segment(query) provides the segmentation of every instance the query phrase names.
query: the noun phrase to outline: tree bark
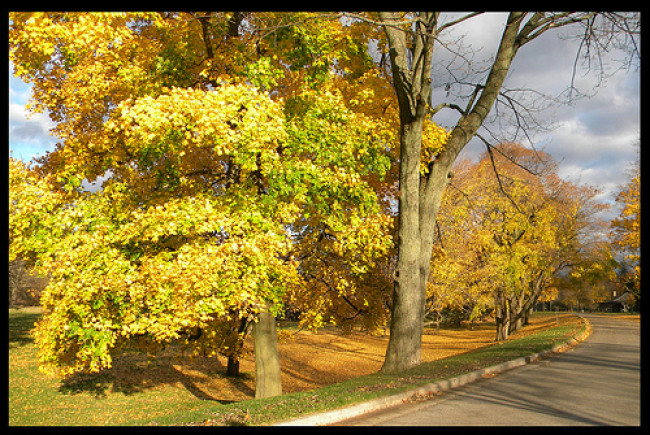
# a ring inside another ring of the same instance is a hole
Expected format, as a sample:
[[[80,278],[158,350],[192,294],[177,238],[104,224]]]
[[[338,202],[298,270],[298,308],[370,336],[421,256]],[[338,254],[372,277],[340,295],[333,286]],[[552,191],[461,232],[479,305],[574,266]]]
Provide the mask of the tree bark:
[[[421,340],[425,303],[425,293],[421,290],[419,261],[420,251],[419,222],[419,146],[414,146],[421,142],[422,119],[416,119],[416,121],[402,126],[401,137],[401,160],[399,180],[399,201],[398,258],[394,281],[392,314],[390,324],[390,334],[383,371],[390,372],[402,371],[420,364]]]
[[[387,25],[385,29],[390,45],[390,56],[394,86],[399,104],[400,133],[399,208],[398,241],[398,259],[394,282],[392,312],[390,324],[390,336],[382,372],[394,372],[406,370],[419,364],[421,355],[421,343],[426,295],[421,283],[420,187],[420,159],[423,124],[430,95],[430,76],[433,39],[425,37],[412,37],[413,47],[411,51],[412,60],[409,66],[407,42],[407,32]],[[431,32],[436,16],[422,15],[422,26],[418,25],[418,29]],[[380,13],[383,20],[397,22],[399,18],[397,13]]]
[[[508,318],[500,318],[497,322],[497,332],[496,341],[504,341],[508,339],[509,335],[509,320],[506,319]]]
[[[533,311],[533,307],[536,302],[536,300],[529,308],[524,311],[524,323],[523,321],[524,326],[529,325],[530,323],[530,316],[531,316]]]
[[[232,356],[229,356],[227,360],[227,373],[226,371],[227,376],[232,376],[234,377],[239,376],[240,372],[239,367],[239,361],[236,357]]]
[[[276,396],[282,394],[281,375],[279,356],[277,345],[277,335],[275,322],[275,318],[268,310],[268,306],[266,309],[260,313],[258,322],[253,327],[254,346],[255,350],[256,378],[256,388],[255,399]]]
[[[239,359],[240,352],[243,346],[244,340],[249,324],[248,318],[244,318],[240,320],[239,327],[238,325],[237,329],[233,329],[233,333],[237,333],[237,348],[235,354],[228,356],[227,363],[227,369],[226,374],[229,376],[239,376],[240,372],[240,368]]]
[[[510,311],[509,313],[510,317],[510,328],[509,333],[511,334],[520,330],[523,326],[524,307],[524,303],[525,293],[521,290],[520,294],[513,298]]]
[[[529,293],[523,293],[519,295],[517,302],[511,309],[511,332],[515,332],[528,323],[528,318],[544,287],[544,283],[546,282],[544,272],[540,272],[529,284]]]
[[[500,341],[507,340],[509,333],[510,319],[508,301],[503,290],[499,290],[495,296],[495,311],[496,333],[496,341]]]
[[[382,372],[395,372],[409,369],[420,364],[426,285],[429,275],[436,216],[438,212],[442,195],[447,184],[450,170],[458,154],[474,135],[491,109],[502,85],[517,49],[516,38],[523,13],[511,13],[492,69],[480,96],[472,108],[468,107],[451,134],[445,150],[429,166],[428,175],[420,176],[420,157],[422,142],[422,128],[431,95],[431,67],[434,39],[436,35],[437,13],[420,13],[415,25],[416,33],[411,33],[390,24],[397,24],[400,20],[399,14],[392,12],[379,12],[389,44],[393,83],[399,106],[400,131],[399,212],[398,237],[398,258],[394,284],[389,340]]]

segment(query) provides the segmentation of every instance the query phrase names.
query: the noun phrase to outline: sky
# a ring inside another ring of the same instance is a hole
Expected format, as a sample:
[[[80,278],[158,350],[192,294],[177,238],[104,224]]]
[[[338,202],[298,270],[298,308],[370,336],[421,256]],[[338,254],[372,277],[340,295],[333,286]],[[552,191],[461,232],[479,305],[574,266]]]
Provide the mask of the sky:
[[[613,204],[616,194],[628,179],[628,169],[638,162],[640,143],[640,69],[621,69],[619,60],[625,58],[623,51],[612,51],[603,58],[606,70],[610,75],[598,87],[599,77],[595,69],[579,68],[575,78],[575,85],[579,91],[590,96],[575,99],[571,104],[554,104],[536,114],[538,120],[548,131],[532,132],[533,145],[539,150],[547,152],[559,163],[559,173],[563,178],[582,184],[589,184],[600,189],[599,200]],[[550,96],[562,95],[571,83],[573,67],[580,41],[570,37],[582,31],[579,27],[568,27],[549,31],[522,47],[514,60],[504,86],[510,88],[531,88]],[[490,13],[462,23],[453,29],[459,35],[464,35],[463,44],[476,52],[473,61],[478,63],[495,55],[507,13]],[[485,144],[474,138],[459,156],[472,159],[485,150]],[[521,138],[523,144],[529,146],[525,138]],[[619,212],[615,207],[610,214]]]
[[[581,92],[591,95],[576,100],[569,104],[552,105],[539,111],[535,118],[548,130],[530,134],[535,148],[547,152],[559,163],[559,175],[566,179],[600,188],[599,200],[613,204],[616,193],[628,179],[628,171],[638,160],[640,144],[640,68],[614,72],[598,87],[598,75],[593,71],[579,70],[576,76],[576,86]],[[569,27],[548,32],[521,48],[511,67],[505,86],[511,88],[532,88],[546,95],[559,96],[569,86],[579,41],[571,38]],[[9,148],[15,158],[28,161],[53,149],[57,140],[48,133],[54,125],[46,114],[28,114],[25,106],[31,96],[31,86],[13,76],[13,66],[9,63]],[[479,67],[486,64],[496,52],[506,13],[487,13],[453,27],[447,36],[449,42],[460,39],[464,52],[471,52],[472,66]],[[434,54],[433,85],[433,104],[447,96],[445,67],[454,59],[451,51],[439,45]],[[473,139],[462,152],[460,158],[475,159],[486,147],[477,139]],[[605,64],[611,73],[616,69],[623,54],[618,50],[605,56]],[[455,124],[454,114],[448,111],[435,118],[440,126],[450,127]],[[492,122],[488,128],[499,133],[508,133],[508,126]],[[615,207],[609,214],[612,218],[619,211]],[[451,87],[452,95],[461,89]],[[463,66],[457,58],[454,65]],[[530,147],[524,137],[521,142]]]

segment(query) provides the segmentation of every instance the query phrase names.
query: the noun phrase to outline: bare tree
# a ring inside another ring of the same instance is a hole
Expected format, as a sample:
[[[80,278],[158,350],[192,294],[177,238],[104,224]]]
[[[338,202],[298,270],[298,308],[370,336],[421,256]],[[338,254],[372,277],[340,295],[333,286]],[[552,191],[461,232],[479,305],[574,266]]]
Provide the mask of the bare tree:
[[[418,365],[420,361],[425,299],[436,220],[442,196],[450,175],[450,171],[458,155],[484,124],[491,110],[508,111],[514,119],[515,135],[524,134],[537,125],[535,118],[536,106],[521,100],[523,95],[536,92],[528,89],[504,89],[504,82],[516,55],[521,48],[549,30],[571,25],[582,26],[581,43],[577,53],[574,74],[581,62],[589,68],[599,68],[603,75],[602,53],[617,47],[632,46],[626,65],[631,66],[635,56],[639,56],[640,15],[633,13],[557,12],[512,12],[508,14],[496,53],[481,81],[471,82],[450,74],[451,80],[465,89],[463,103],[444,101],[437,104],[432,101],[432,72],[434,46],[445,44],[442,37],[447,29],[474,18],[481,13],[469,13],[443,23],[438,12],[417,12],[411,13],[379,12],[376,19],[354,14],[349,15],[383,27],[387,36],[393,85],[398,99],[400,124],[398,258],[394,284],[390,337],[383,369],[387,372],[401,371]],[[422,125],[444,109],[454,110],[460,115],[444,149],[429,165],[426,175],[419,174],[422,142]],[[575,94],[572,80],[569,96]],[[488,130],[488,135],[495,137],[495,133]],[[486,144],[490,144],[489,139],[483,138]]]

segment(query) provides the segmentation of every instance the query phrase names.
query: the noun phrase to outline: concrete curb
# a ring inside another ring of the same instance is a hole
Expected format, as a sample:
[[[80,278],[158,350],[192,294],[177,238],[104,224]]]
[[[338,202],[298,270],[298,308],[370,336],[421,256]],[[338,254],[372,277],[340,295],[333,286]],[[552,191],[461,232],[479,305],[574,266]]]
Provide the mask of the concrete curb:
[[[553,353],[563,352],[583,341],[591,334],[592,330],[590,322],[582,316],[578,316],[585,322],[586,330],[567,341],[547,350],[478,370],[452,378],[425,385],[415,389],[385,397],[380,398],[357,404],[349,405],[345,407],[274,424],[274,426],[324,426],[362,415],[371,412],[391,407],[413,399],[432,396],[442,392],[468,384],[484,377],[492,376],[530,363],[538,360]]]

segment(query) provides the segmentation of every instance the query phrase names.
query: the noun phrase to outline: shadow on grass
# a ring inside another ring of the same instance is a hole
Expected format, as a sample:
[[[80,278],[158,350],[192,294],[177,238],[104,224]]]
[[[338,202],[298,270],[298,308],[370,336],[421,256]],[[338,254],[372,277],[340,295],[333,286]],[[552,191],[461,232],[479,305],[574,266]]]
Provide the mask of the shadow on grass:
[[[164,385],[180,385],[198,399],[226,404],[254,397],[254,390],[245,383],[253,378],[250,374],[243,373],[235,377],[225,375],[225,368],[217,357],[207,358],[203,357],[189,358],[176,356],[169,352],[159,354],[152,358],[141,352],[128,351],[114,357],[112,367],[97,373],[81,373],[72,375],[63,380],[59,388],[59,393],[72,394],[88,392],[99,398],[107,396],[107,392],[131,395]],[[213,378],[218,378],[226,383],[229,391],[223,393],[211,389],[208,384]],[[238,400],[232,400],[233,395],[238,397]]]
[[[14,347],[27,345],[34,342],[30,332],[33,327],[34,323],[42,316],[38,313],[28,312],[16,312],[14,313],[10,313],[9,322],[9,347],[10,349]]]
[[[108,392],[118,392],[126,395],[130,395],[160,386],[178,384],[199,399],[213,401],[225,404],[254,397],[254,390],[246,384],[252,380],[251,374],[243,373],[237,377],[229,377],[225,375],[226,370],[217,357],[209,358],[200,357],[194,358],[178,358],[170,351],[158,353],[154,358],[148,358],[145,353],[125,351],[113,358],[113,367],[98,373],[71,375],[62,381],[57,391],[71,395],[87,392],[98,398],[106,397]],[[34,339],[30,332],[42,315],[37,307],[9,311],[9,351],[20,352],[20,348],[34,343]],[[211,390],[207,384],[213,378],[218,378],[227,386],[228,391],[223,392]]]
[[[67,394],[90,393],[99,398],[104,397],[109,393],[119,393],[130,395],[165,385],[176,385],[181,386],[199,400],[227,404],[254,398],[254,391],[251,387],[252,375],[245,373],[238,377],[229,377],[225,375],[225,368],[219,358],[176,358],[171,350],[167,350],[150,359],[146,354],[133,351],[125,351],[113,358],[113,368],[94,374],[80,374],[72,375],[62,382],[59,391]],[[309,361],[284,355],[285,363],[283,370],[298,379],[316,384],[326,371],[313,367]],[[410,384],[438,374],[442,375],[449,371],[444,360],[430,364],[423,364],[398,383]],[[363,349],[351,350],[334,339],[328,342],[317,343],[303,338],[304,345],[308,345],[316,353],[322,352],[337,353],[352,353],[369,357]],[[480,350],[495,363],[502,362],[513,355],[509,345],[497,345],[488,350],[483,347],[491,347],[492,343],[463,353],[471,354]],[[538,351],[541,347],[537,340],[545,341],[541,338],[518,342],[517,353],[526,354]],[[468,361],[467,368],[461,364],[457,367],[458,371],[471,370],[474,363]],[[554,318],[545,321],[533,329],[548,326],[547,323],[556,323]],[[218,378],[219,388],[210,387],[210,379]],[[494,328],[494,323],[481,326],[485,328]]]

